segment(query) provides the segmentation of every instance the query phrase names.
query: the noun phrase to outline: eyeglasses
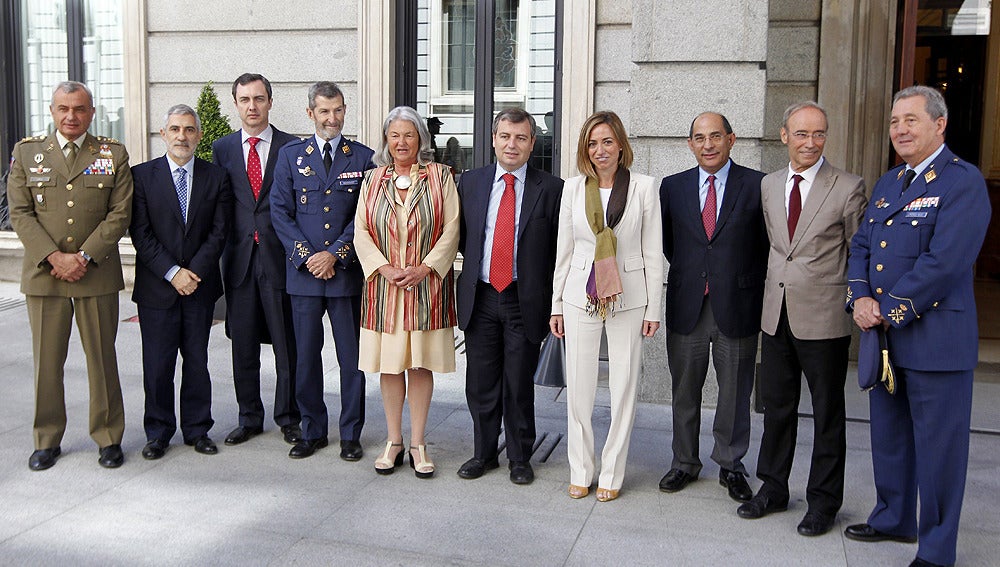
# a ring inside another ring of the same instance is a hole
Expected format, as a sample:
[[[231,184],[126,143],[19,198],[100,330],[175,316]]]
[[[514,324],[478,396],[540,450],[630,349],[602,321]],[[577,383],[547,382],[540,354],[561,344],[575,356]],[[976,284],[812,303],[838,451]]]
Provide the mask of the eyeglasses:
[[[697,134],[691,138],[692,142],[698,145],[703,145],[707,140],[711,140],[714,143],[720,143],[724,139],[725,135],[719,132],[714,132],[707,136],[701,134]]]
[[[812,138],[813,141],[821,142],[825,140],[827,136],[826,132],[822,131],[813,132],[811,133],[803,131],[797,131],[790,134],[794,139],[798,141],[804,141],[809,138]]]

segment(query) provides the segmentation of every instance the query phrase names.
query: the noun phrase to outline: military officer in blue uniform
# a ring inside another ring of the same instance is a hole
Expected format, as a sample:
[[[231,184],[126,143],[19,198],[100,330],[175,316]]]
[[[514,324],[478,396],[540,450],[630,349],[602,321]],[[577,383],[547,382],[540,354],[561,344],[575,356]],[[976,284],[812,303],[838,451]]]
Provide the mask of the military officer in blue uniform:
[[[861,226],[852,241],[849,260],[847,308],[862,331],[880,325],[886,327],[890,356],[898,377],[895,394],[880,386],[870,390],[871,436],[877,502],[866,523],[848,526],[845,537],[861,541],[920,541],[913,566],[954,564],[968,458],[973,371],[978,361],[978,329],[973,287],[973,266],[984,239],[990,217],[990,204],[984,178],[976,167],[955,156],[943,143],[948,111],[941,93],[926,86],[913,86],[895,94],[889,128],[892,145],[905,163],[878,179]]]
[[[346,109],[342,91],[333,82],[318,82],[309,88],[307,114],[315,123],[316,135],[286,144],[278,153],[271,195],[272,223],[288,257],[286,268],[286,290],[290,296],[297,355],[295,396],[301,412],[302,439],[290,449],[290,458],[305,458],[328,444],[328,413],[323,398],[323,374],[321,353],[324,341],[323,314],[328,314],[332,327],[340,373],[341,412],[339,421],[341,458],[353,462],[363,457],[360,436],[364,421],[364,373],[357,368],[363,274],[353,246],[354,220],[363,172],[374,167],[372,162],[373,150],[359,143],[348,140],[341,135]]]

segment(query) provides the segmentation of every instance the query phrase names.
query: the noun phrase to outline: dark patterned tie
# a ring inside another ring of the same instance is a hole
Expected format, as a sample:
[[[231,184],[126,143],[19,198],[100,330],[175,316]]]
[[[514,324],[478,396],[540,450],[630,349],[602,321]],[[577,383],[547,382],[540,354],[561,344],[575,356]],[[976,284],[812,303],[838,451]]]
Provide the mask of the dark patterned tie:
[[[916,173],[914,169],[907,169],[904,174],[903,181],[903,187],[902,192],[905,192],[912,182],[916,176]]]
[[[800,183],[804,178],[797,174],[792,176],[793,183],[788,206],[788,217],[787,222],[789,241],[792,240],[800,217],[802,206],[801,198]]]
[[[187,201],[188,187],[186,177],[186,170],[183,168],[177,168],[175,171],[175,187],[183,219],[184,219],[185,224],[187,219]]]
[[[500,293],[513,281],[513,258],[515,230],[515,212],[516,204],[515,183],[516,177],[510,173],[505,173],[502,177],[505,183],[505,188],[502,196],[497,214],[493,237],[493,244],[489,277],[491,285]]]
[[[716,191],[714,182],[716,178],[714,175],[708,175],[708,190],[705,202],[705,206],[702,210],[702,218],[703,224],[707,238],[711,240],[716,228],[716,216],[717,202]],[[704,295],[708,295],[709,291],[708,281],[706,280]]]

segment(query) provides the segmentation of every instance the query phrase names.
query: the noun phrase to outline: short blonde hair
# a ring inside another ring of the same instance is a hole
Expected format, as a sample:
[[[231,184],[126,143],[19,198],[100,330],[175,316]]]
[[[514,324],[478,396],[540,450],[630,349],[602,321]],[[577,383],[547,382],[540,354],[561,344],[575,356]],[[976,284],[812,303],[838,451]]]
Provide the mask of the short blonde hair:
[[[619,168],[630,168],[633,162],[634,155],[622,122],[618,116],[613,111],[598,111],[589,117],[582,127],[578,143],[577,158],[577,169],[588,178],[596,179],[598,176],[589,156],[589,139],[593,129],[601,124],[606,124],[610,127],[617,142],[621,147],[618,163]]]

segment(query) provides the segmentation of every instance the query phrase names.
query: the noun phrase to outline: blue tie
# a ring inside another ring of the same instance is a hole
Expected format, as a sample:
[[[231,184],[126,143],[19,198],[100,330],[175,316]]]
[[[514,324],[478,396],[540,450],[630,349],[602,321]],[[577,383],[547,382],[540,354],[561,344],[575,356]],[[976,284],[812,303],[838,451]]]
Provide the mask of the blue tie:
[[[186,170],[183,168],[177,168],[175,171],[176,176],[175,183],[175,187],[182,215],[185,223],[187,219],[187,202],[188,188],[186,178]]]

